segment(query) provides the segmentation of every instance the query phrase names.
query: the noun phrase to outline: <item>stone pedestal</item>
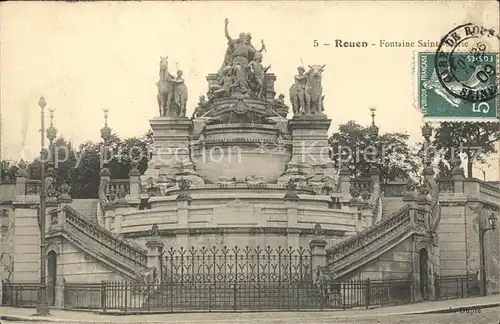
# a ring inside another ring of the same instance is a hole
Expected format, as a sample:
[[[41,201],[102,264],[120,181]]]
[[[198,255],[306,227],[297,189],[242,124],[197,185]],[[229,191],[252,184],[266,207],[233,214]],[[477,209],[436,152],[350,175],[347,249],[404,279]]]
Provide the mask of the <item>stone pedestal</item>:
[[[26,185],[28,178],[28,174],[25,168],[19,168],[16,174],[16,185],[15,194],[18,195],[26,195]]]
[[[161,274],[162,256],[164,244],[159,236],[155,235],[151,239],[147,241],[146,246],[148,248],[147,259],[147,267],[150,268],[155,269],[156,275]],[[161,278],[158,279],[161,281]]]
[[[321,167],[330,162],[330,155],[327,132],[330,126],[331,120],[325,117],[327,116],[322,114],[320,115],[303,115],[299,117],[295,117],[288,122],[292,137],[292,156],[287,165],[285,173],[279,178],[278,183],[285,183],[291,178],[296,179],[300,183],[304,181],[309,176],[315,173],[317,169],[321,169]]]
[[[327,243],[322,235],[316,235],[309,243],[309,247],[311,251],[311,263],[312,267],[313,281],[316,282],[318,274],[318,268],[326,266],[326,247]]]
[[[330,126],[331,120],[321,115],[303,115],[303,116],[290,120],[289,125],[292,135],[292,157],[291,162],[300,163],[304,163],[311,166],[323,165],[330,162],[330,155],[327,132]]]
[[[351,197],[351,187],[350,170],[345,166],[339,170],[339,185],[342,196],[341,202],[349,202],[349,201]]]
[[[153,131],[154,145],[155,145],[151,159],[153,168],[159,170],[157,179],[159,183],[165,183],[174,180],[178,181],[182,177],[187,179],[193,183],[205,183],[194,170],[194,165],[191,160],[190,151],[189,130],[192,124],[191,120],[186,117],[158,117],[150,120],[150,124]]]
[[[165,168],[174,165],[182,165],[186,163],[190,163],[189,150],[189,128],[192,122],[186,117],[157,117],[149,121],[153,131],[154,145],[155,145],[153,153],[152,160],[155,161],[155,167],[160,169],[160,175]]]
[[[65,218],[65,212],[64,208],[71,205],[72,201],[71,195],[70,197],[69,194],[63,194],[58,197],[58,201],[59,207],[57,213],[57,224],[52,224],[51,228],[54,229],[62,229],[64,228]]]
[[[265,79],[264,83],[266,88],[265,93],[265,98],[266,100],[270,100],[274,99],[276,94],[275,92],[274,85],[277,78],[274,74],[275,73],[265,73]]]
[[[129,205],[128,205],[127,201],[122,198],[116,202],[115,207],[115,221],[114,232],[117,233],[121,233],[122,228],[123,216],[129,209]]]

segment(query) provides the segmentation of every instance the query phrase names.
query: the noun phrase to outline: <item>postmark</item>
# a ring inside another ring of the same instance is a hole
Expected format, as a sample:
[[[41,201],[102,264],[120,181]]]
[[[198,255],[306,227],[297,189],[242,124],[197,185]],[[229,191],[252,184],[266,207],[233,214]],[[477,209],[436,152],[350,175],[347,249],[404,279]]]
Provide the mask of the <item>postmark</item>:
[[[496,65],[492,59],[495,53],[499,53],[497,48],[494,52],[492,40],[497,38],[494,30],[488,29],[470,23],[456,27],[443,37],[437,49],[436,54],[435,67],[438,79],[446,91],[458,98],[472,102],[481,102],[489,100],[498,95],[498,82]],[[464,50],[457,47],[464,42],[470,43],[470,47]],[[463,53],[468,54],[464,59]]]
[[[416,55],[418,96],[417,100],[418,108],[424,113],[424,119],[438,121],[498,121],[499,95],[499,70],[498,35],[495,31],[470,24],[464,24],[455,28],[443,37],[435,52],[421,52]],[[461,46],[467,42],[468,46]]]

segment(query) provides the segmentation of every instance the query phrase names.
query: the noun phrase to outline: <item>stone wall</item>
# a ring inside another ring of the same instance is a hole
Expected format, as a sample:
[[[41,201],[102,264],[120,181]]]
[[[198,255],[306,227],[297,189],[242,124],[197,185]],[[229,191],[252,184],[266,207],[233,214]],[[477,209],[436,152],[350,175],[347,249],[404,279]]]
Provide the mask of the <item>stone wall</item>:
[[[11,281],[12,279],[14,268],[14,213],[10,205],[0,205],[0,281]]]
[[[14,273],[12,277],[12,281],[17,282],[37,282],[39,279],[40,246],[38,216],[38,209],[36,205],[15,205],[14,215],[15,219],[14,224]]]
[[[103,280],[118,281],[124,280],[123,277],[117,274],[111,269],[101,264],[100,262],[84,252],[80,250],[67,241],[63,241],[57,244],[57,266],[58,282],[64,278],[65,281],[69,283],[99,282]],[[51,246],[48,247],[50,253]]]
[[[469,260],[471,271],[477,266],[473,263],[478,262],[471,253],[470,257],[468,261],[468,256],[467,246],[472,244],[468,243],[466,218],[465,214],[466,210],[465,202],[460,204],[449,201],[441,201],[441,219],[438,232],[439,237],[440,255],[440,276],[455,275],[465,275],[467,270],[467,264]],[[473,221],[469,213],[468,221]]]
[[[386,252],[376,259],[366,265],[361,267],[359,271],[345,279],[347,280],[356,279],[363,279],[370,278],[371,280],[394,279],[407,279],[413,271],[414,264],[413,260],[416,260],[413,249],[413,237],[409,237],[392,249]]]

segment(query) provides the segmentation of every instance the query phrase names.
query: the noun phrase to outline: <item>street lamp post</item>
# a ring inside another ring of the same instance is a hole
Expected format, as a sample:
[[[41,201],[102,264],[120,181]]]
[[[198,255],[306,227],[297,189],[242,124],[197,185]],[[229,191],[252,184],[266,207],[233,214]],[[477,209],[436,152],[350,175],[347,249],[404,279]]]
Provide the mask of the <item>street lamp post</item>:
[[[496,223],[497,219],[494,213],[492,212],[490,216],[488,218],[489,227],[487,228],[482,228],[482,222],[480,222],[479,235],[481,255],[481,292],[483,296],[486,296],[487,294],[486,276],[485,257],[484,241],[485,233],[490,230],[495,230],[496,226]]]
[[[40,177],[41,181],[40,192],[40,273],[39,296],[39,304],[37,308],[37,315],[49,315],[49,308],[47,299],[46,278],[46,259],[45,254],[46,250],[45,233],[45,226],[46,220],[45,209],[46,199],[45,176],[45,164],[46,152],[44,146],[45,139],[44,110],[47,104],[45,97],[41,96],[38,103],[41,110],[41,160],[40,158],[41,166]]]

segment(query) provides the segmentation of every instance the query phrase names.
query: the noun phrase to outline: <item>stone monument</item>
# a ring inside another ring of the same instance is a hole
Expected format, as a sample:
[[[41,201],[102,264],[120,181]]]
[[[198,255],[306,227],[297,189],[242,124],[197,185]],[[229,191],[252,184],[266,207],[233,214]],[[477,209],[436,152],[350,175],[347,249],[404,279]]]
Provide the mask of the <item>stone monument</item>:
[[[269,227],[269,211],[281,209],[288,221],[282,224],[284,230],[293,226],[293,235],[299,235],[302,225],[305,232],[310,231],[310,220],[300,218],[307,208],[313,208],[316,217],[330,217],[335,223],[331,208],[332,196],[339,195],[338,174],[330,159],[327,132],[331,121],[324,113],[322,79],[325,65],[308,65],[309,69],[299,68],[290,88],[290,96],[293,118],[287,119],[288,110],[283,93],[276,97],[274,86],[276,76],[270,72],[271,66],[265,60],[266,47],[263,40],[259,51],[253,46],[250,33],[243,32],[235,39],[229,35],[229,19],[225,19],[224,31],[228,44],[222,63],[217,72],[208,75],[208,93],[200,96],[191,118],[186,118],[187,88],[180,70],[175,77],[168,71],[168,57],[160,57],[158,89],[159,116],[150,121],[153,132],[154,151],[146,172],[141,178],[141,186],[144,193],[153,196],[150,213],[154,214],[171,208],[182,215],[181,227],[199,225],[205,228],[226,226]],[[189,204],[184,204],[183,194],[189,186]],[[318,218],[315,222],[325,223]],[[297,209],[294,213],[290,206]],[[182,208],[175,206],[182,203]]]

